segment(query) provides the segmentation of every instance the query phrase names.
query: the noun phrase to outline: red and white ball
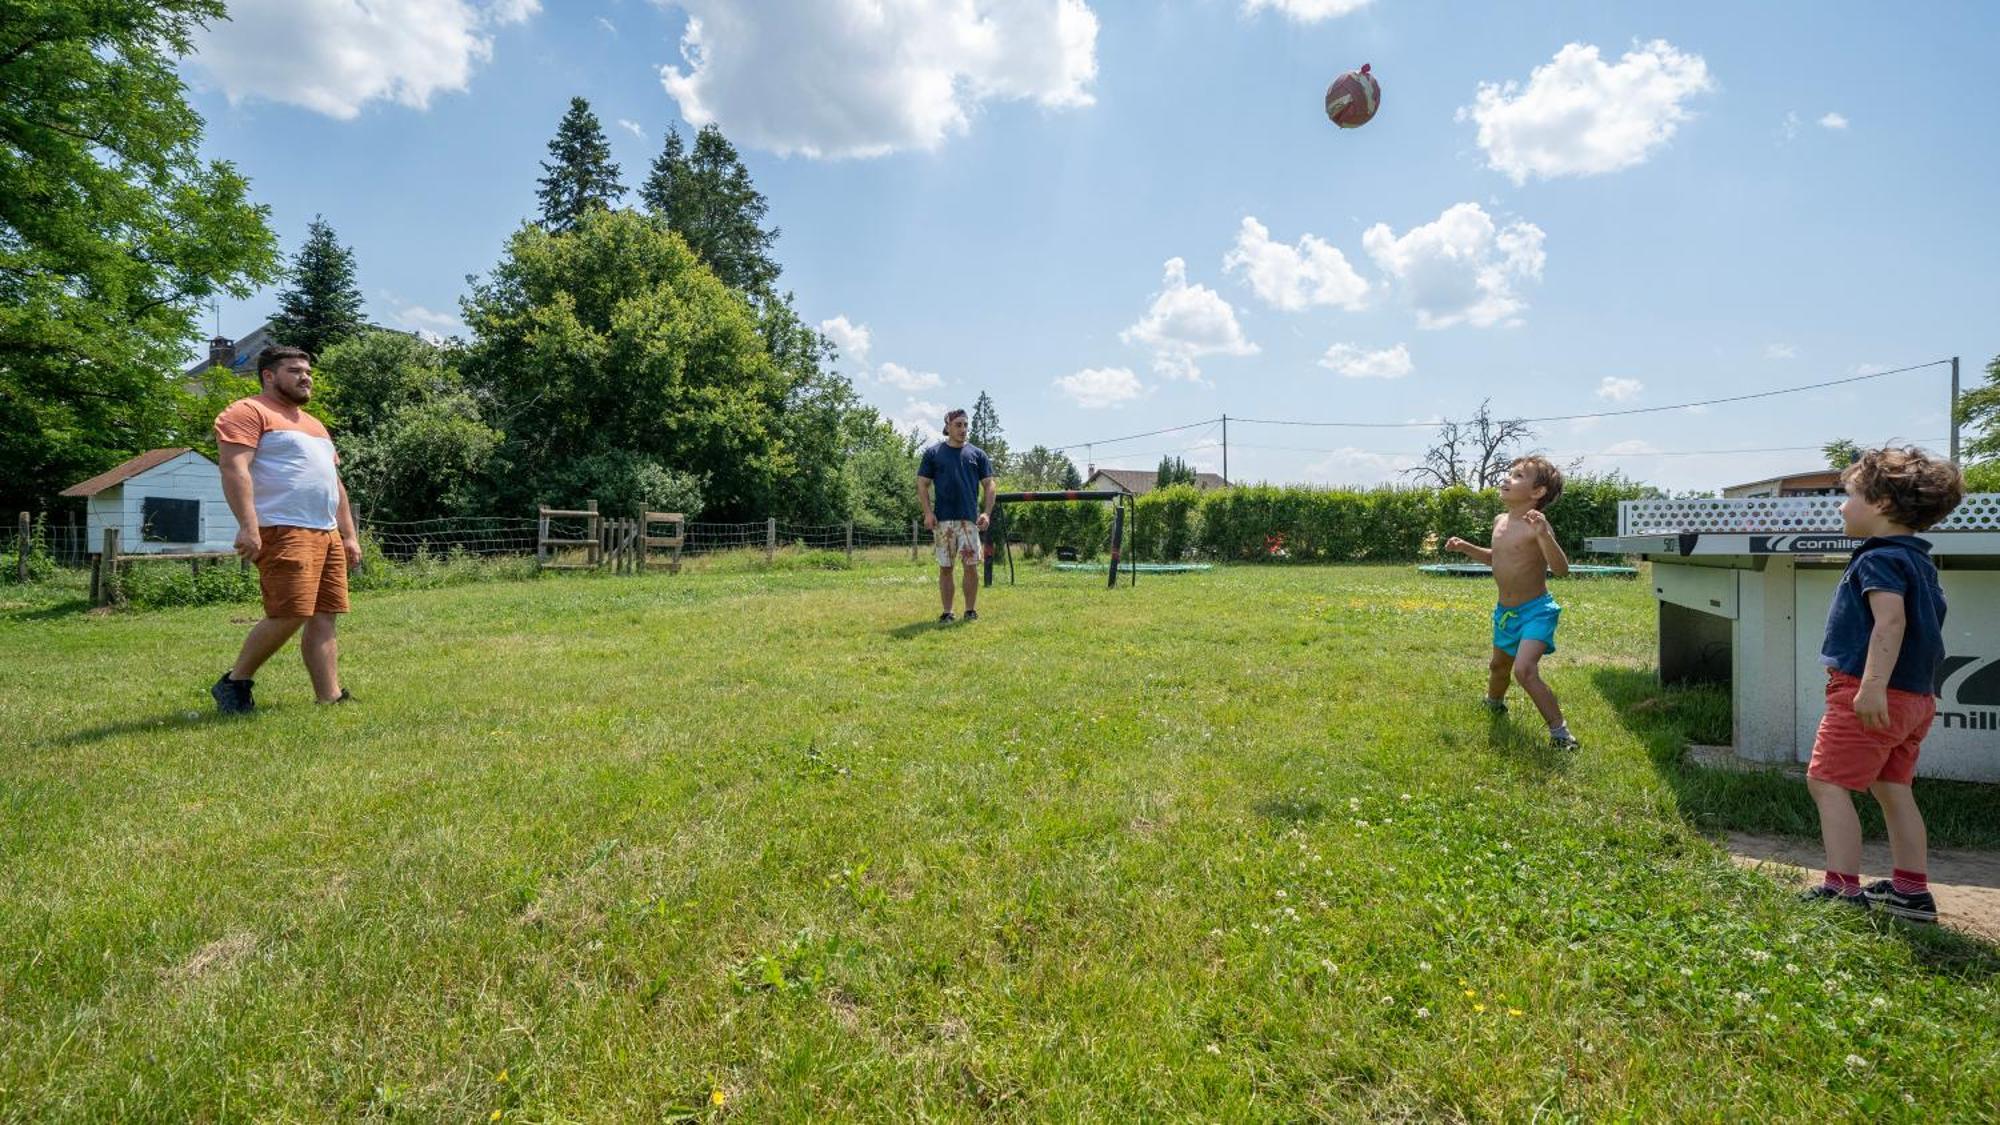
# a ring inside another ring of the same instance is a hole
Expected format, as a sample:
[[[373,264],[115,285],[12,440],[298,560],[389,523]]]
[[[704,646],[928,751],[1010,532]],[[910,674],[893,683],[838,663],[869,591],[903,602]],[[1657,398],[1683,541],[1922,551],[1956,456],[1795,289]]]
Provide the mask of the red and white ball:
[[[1364,64],[1359,70],[1346,73],[1337,78],[1327,89],[1325,97],[1325,110],[1329,119],[1341,128],[1356,128],[1367,123],[1375,115],[1380,103],[1381,93],[1379,84],[1371,74],[1369,64]]]

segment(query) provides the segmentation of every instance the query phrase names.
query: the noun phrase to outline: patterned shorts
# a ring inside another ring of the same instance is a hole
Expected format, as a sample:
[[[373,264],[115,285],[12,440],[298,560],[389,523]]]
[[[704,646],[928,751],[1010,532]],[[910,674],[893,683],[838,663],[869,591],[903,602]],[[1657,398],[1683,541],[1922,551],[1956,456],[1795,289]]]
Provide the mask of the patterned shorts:
[[[971,562],[978,560],[984,552],[977,523],[971,520],[939,520],[934,530],[934,543],[937,565],[941,568],[951,568],[955,555]]]

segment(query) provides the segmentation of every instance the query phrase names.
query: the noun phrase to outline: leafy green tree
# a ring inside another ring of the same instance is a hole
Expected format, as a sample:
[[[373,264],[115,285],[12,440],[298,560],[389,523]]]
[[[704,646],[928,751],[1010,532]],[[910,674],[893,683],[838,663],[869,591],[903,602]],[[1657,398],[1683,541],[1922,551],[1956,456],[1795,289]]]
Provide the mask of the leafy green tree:
[[[247,181],[228,163],[200,159],[201,119],[187,104],[174,60],[190,51],[193,32],[225,14],[221,0],[12,0],[0,5],[0,509],[32,507],[59,489],[145,449],[183,440],[185,395],[175,379],[206,303],[222,294],[242,298],[276,277],[278,256],[265,209],[250,202]]]
[[[992,461],[996,475],[1003,475],[1010,470],[1009,452],[993,401],[986,392],[981,391],[969,416],[968,442],[986,452]]]
[[[316,373],[315,409],[329,422],[342,456],[342,474],[356,509],[371,520],[399,521],[474,514],[483,506],[491,462],[503,435],[487,424],[478,403],[459,374],[456,352],[403,333],[370,329],[333,346],[321,358]]]
[[[1067,456],[1041,445],[1036,445],[1017,458],[1012,468],[1012,477],[1025,488],[1033,490],[1052,490],[1073,489],[1081,486],[1081,479],[1074,465]],[[1072,478],[1077,482],[1073,484],[1068,483]]]
[[[1966,462],[2000,457],[2000,356],[1996,356],[1986,367],[1986,384],[1961,394],[1958,409],[1959,422],[1975,431],[1962,445],[1961,454]]]
[[[669,126],[663,145],[639,194],[646,209],[676,231],[723,282],[761,303],[775,299],[775,283],[782,269],[770,255],[780,230],[763,226],[769,204],[754,184],[736,149],[713,123],[699,130],[691,153],[685,150],[678,132]]]
[[[1822,446],[1822,452],[1826,456],[1830,469],[1843,470],[1858,460],[1862,452],[1859,446],[1853,440],[1845,438],[1837,438]]]
[[[1197,484],[1197,473],[1182,458],[1173,455],[1163,456],[1156,473],[1155,488],[1166,488],[1178,484]]]
[[[793,380],[768,352],[753,311],[741,295],[720,283],[677,236],[642,214],[596,209],[566,233],[525,226],[510,239],[502,260],[463,303],[473,340],[460,363],[468,383],[487,407],[489,424],[506,434],[494,456],[494,503],[504,510],[543,500],[577,503],[573,463],[615,451],[646,459],[668,476],[689,473],[704,480],[703,499],[711,516],[752,519],[775,513],[800,464],[784,438],[782,411]]]
[[[367,327],[363,315],[363,299],[355,278],[355,260],[351,249],[341,246],[331,226],[316,215],[289,272],[290,286],[279,295],[280,309],[271,318],[272,334],[280,343],[305,349],[316,357],[324,355],[329,348],[362,332]]]
[[[627,191],[619,181],[620,167],[610,159],[610,148],[599,121],[585,98],[572,96],[569,107],[548,147],[551,160],[541,163],[545,174],[540,178],[538,192],[544,228],[552,231],[571,231],[591,210],[607,210]]]

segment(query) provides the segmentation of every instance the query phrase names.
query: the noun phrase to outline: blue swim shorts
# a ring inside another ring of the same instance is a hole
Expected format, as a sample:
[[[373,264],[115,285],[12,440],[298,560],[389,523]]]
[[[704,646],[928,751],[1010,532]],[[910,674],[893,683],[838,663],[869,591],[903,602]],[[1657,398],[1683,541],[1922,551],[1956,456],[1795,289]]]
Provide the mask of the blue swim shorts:
[[[1531,639],[1543,642],[1548,652],[1556,651],[1555,637],[1562,608],[1548,592],[1539,597],[1516,606],[1496,605],[1493,612],[1493,646],[1511,656],[1516,655],[1521,641]]]

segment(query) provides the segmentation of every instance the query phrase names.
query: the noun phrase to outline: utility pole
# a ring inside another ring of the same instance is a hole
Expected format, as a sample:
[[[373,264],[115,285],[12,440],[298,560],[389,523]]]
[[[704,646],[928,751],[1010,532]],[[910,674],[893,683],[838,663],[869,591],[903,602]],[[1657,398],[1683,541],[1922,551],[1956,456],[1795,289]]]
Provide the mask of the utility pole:
[[[1960,450],[1960,426],[1958,413],[1960,392],[1960,357],[1954,356],[1951,361],[1951,394],[1949,420],[1950,428],[1950,459],[1955,463],[1959,462]]]
[[[1223,476],[1225,484],[1229,484],[1227,416],[1225,412],[1221,417],[1222,429]]]

